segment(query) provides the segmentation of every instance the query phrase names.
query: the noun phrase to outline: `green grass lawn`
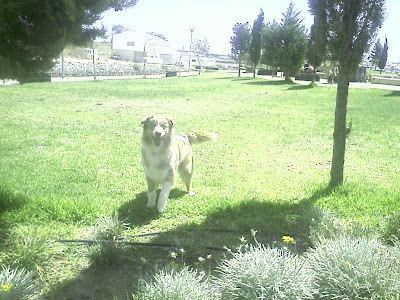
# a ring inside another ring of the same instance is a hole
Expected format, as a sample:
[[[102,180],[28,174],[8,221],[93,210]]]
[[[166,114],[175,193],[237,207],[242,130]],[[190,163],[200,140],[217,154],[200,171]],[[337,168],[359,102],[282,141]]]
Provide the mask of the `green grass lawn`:
[[[136,242],[171,243],[178,249],[185,249],[184,257],[180,257],[186,264],[197,265],[197,258],[212,255],[214,264],[221,253],[210,250],[209,246],[232,248],[240,244],[240,236],[251,239],[250,229],[256,229],[258,241],[269,243],[280,240],[283,235],[291,235],[303,247],[309,233],[306,211],[314,206],[326,208],[341,217],[356,221],[365,226],[379,227],[386,216],[400,209],[400,117],[400,96],[399,92],[371,89],[350,89],[347,120],[352,120],[352,131],[347,140],[344,185],[331,193],[324,192],[329,180],[336,88],[314,87],[258,79],[238,78],[219,73],[205,73],[198,77],[67,83],[42,83],[0,87],[0,264],[14,264],[37,270],[40,276],[43,293],[50,299],[67,299],[67,293],[80,293],[80,297],[96,295],[97,299],[109,299],[116,295],[123,298],[126,290],[130,293],[136,288],[135,278],[143,271],[173,260],[169,255],[174,249],[155,247],[122,247],[117,250],[79,244],[54,243],[58,239],[93,239],[100,220],[117,212],[120,220],[128,224],[125,235],[161,231],[166,233],[129,239]],[[141,121],[151,112],[167,113],[176,120],[177,133],[197,129],[219,132],[218,142],[194,146],[195,166],[194,183],[195,197],[186,196],[184,185],[179,181],[172,192],[166,211],[162,214],[146,208],[145,181],[141,165],[140,150]]]

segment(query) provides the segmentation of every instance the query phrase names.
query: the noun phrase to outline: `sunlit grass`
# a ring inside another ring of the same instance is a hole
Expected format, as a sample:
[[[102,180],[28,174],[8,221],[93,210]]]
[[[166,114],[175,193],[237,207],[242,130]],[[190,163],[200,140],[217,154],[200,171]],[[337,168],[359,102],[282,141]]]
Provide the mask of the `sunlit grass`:
[[[175,243],[183,248],[195,245],[230,246],[235,244],[242,233],[250,234],[250,229],[257,229],[260,242],[270,242],[286,235],[306,239],[309,229],[304,224],[304,210],[313,205],[328,208],[343,217],[358,221],[365,225],[378,226],[385,216],[400,208],[399,184],[400,96],[396,91],[350,89],[348,118],[354,124],[346,145],[345,184],[331,193],[323,192],[329,178],[336,89],[304,86],[277,81],[242,79],[219,73],[205,73],[201,77],[71,83],[44,83],[19,86],[0,86],[0,224],[4,229],[0,234],[0,245],[9,244],[14,233],[40,228],[37,232],[41,240],[88,237],[99,216],[110,216],[118,212],[121,220],[130,225],[129,234],[151,231],[170,231],[167,235],[148,237],[146,241]],[[178,133],[196,129],[218,132],[220,136],[218,142],[194,146],[195,167],[194,180],[195,197],[186,197],[183,183],[178,182],[164,213],[160,215],[155,211],[146,208],[145,181],[140,158],[141,120],[151,112],[168,113],[176,120]],[[159,253],[145,250],[134,253],[138,257],[145,256],[158,262]],[[68,246],[63,266],[68,266],[68,259],[76,260],[73,248]],[[60,278],[73,276],[60,274],[60,268],[52,271]],[[227,233],[213,232],[208,229],[231,231]]]

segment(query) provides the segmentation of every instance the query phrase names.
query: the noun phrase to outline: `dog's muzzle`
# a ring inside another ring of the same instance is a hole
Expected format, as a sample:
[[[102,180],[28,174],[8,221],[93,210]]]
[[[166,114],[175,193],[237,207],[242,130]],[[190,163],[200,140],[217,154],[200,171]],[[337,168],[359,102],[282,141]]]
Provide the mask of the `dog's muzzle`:
[[[157,148],[158,147],[161,145],[161,141],[163,137],[165,134],[163,130],[161,129],[163,128],[157,128],[157,126],[153,132],[153,136],[154,144]]]

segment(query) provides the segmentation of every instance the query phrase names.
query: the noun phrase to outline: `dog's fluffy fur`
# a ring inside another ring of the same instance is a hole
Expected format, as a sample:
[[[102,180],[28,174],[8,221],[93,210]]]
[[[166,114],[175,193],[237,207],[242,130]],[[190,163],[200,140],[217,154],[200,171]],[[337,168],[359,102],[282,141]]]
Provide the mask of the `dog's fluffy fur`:
[[[142,156],[142,162],[147,182],[148,188],[147,192],[148,198],[147,208],[156,206],[156,191],[159,185],[163,184],[160,192],[157,207],[159,213],[165,210],[170,191],[175,181],[178,173],[180,175],[187,188],[188,195],[194,195],[192,184],[193,165],[192,144],[215,140],[219,137],[217,133],[200,131],[194,131],[179,135],[174,133],[175,122],[171,117],[164,115],[152,114],[142,121],[143,127],[141,152]]]

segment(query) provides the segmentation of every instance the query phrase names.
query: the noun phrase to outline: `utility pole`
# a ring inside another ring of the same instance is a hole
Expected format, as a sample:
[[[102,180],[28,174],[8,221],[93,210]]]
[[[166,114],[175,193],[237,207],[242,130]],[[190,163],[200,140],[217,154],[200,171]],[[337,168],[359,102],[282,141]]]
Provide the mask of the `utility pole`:
[[[95,50],[93,47],[92,52],[93,64],[94,80],[95,82],[96,80],[96,73],[95,58]]]
[[[61,55],[61,77],[64,78],[64,50],[62,50]]]
[[[192,38],[194,29],[189,29],[191,33],[190,45],[189,56],[189,61],[188,72],[190,72],[191,62],[191,58],[192,42]]]

